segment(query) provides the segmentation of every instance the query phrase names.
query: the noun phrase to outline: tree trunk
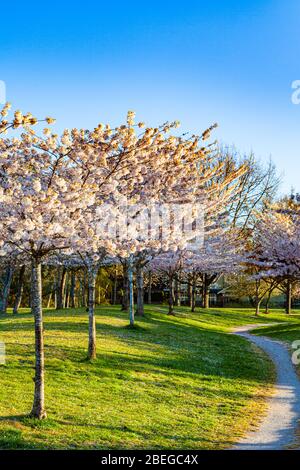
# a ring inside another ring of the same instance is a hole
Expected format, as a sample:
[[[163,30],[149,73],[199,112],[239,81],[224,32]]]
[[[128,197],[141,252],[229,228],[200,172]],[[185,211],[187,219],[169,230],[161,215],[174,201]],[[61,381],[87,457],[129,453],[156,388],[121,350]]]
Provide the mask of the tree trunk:
[[[196,279],[194,278],[192,279],[191,294],[191,311],[193,312],[195,311],[196,301]]]
[[[153,272],[149,271],[148,278],[148,282],[147,303],[150,305],[152,302],[152,273]]]
[[[142,267],[139,265],[137,266],[136,275],[137,295],[137,306],[136,313],[139,317],[144,315],[144,288],[143,271]]]
[[[83,275],[83,277],[81,283],[81,305],[82,307],[86,307],[87,306],[86,297],[86,270],[84,270]]]
[[[269,314],[269,307],[271,295],[271,292],[269,292],[266,302],[265,309],[265,314]]]
[[[25,265],[22,265],[20,268],[19,273],[17,289],[14,305],[13,310],[13,314],[17,314],[20,307],[21,302],[24,288],[24,279],[25,269]]]
[[[63,302],[64,308],[68,308],[69,306],[69,293],[70,289],[69,282],[70,275],[68,270],[66,273],[65,282],[65,284],[63,294]]]
[[[98,285],[98,302],[97,300],[98,305],[101,305],[101,287],[102,286]]]
[[[75,302],[75,296],[76,278],[76,274],[75,270],[72,270],[71,272],[71,276],[70,293],[70,306],[71,308],[75,308],[76,307]]]
[[[38,419],[42,419],[46,418],[44,388],[44,337],[43,326],[42,303],[42,285],[41,264],[41,260],[38,258],[32,258],[32,277],[31,281],[32,285],[32,293],[31,306],[35,324],[35,376],[34,381],[35,385],[34,392],[34,401],[30,416]]]
[[[169,308],[168,315],[174,315],[174,289],[173,276],[170,275],[169,278]]]
[[[286,303],[285,310],[286,314],[291,314],[292,300],[292,282],[289,280],[287,280],[286,291]]]
[[[204,274],[203,279],[202,297],[202,307],[206,309],[210,308],[209,307],[209,287],[206,274],[205,276]]]
[[[51,304],[52,297],[52,293],[51,291],[48,298],[47,307],[48,308],[50,308]]]
[[[271,296],[275,288],[275,285],[271,287],[268,293],[267,299],[266,302],[265,310],[265,314],[268,314],[269,312],[269,307]]]
[[[3,287],[2,288],[2,294],[0,298],[0,313],[5,314],[7,313],[8,300],[9,296],[12,279],[14,270],[14,268],[10,265],[6,267],[5,273],[2,282]]]
[[[56,309],[63,309],[64,307],[64,296],[66,277],[66,268],[62,267],[64,268],[59,268],[58,273],[57,292],[57,304]]]
[[[262,299],[260,299],[260,282],[261,281],[257,280],[255,282],[255,310],[255,315],[258,316],[260,312],[260,304]]]
[[[174,285],[175,291],[174,293],[175,297],[175,304],[176,306],[180,306],[181,305],[180,290],[180,280],[176,275],[175,280],[175,287]]]
[[[117,268],[115,270],[114,277],[112,297],[112,304],[115,305],[116,305],[117,301],[117,289],[118,285]]]
[[[64,308],[68,308],[69,306],[69,286],[67,281],[66,284],[66,285],[64,297]]]
[[[56,310],[57,306],[57,278],[56,278],[53,285],[54,299],[54,307]]]
[[[123,266],[123,290],[122,303],[121,310],[127,312],[129,308],[129,284],[128,267],[127,263],[124,263]]]
[[[97,269],[93,266],[94,267],[89,267],[88,272],[88,301],[89,323],[89,330],[88,353],[88,359],[92,360],[96,358],[96,330],[95,307],[95,290],[97,273]]]
[[[193,288],[192,284],[192,280],[191,276],[188,276],[188,306],[192,308],[193,305],[192,304],[193,300],[192,302],[192,292]]]
[[[210,305],[209,304],[209,293],[207,289],[205,289],[204,298],[204,307],[205,309],[209,309]]]
[[[127,269],[128,275],[129,296],[129,312],[130,326],[134,326],[135,319],[134,316],[134,299],[133,280],[133,269],[132,262],[130,261]]]

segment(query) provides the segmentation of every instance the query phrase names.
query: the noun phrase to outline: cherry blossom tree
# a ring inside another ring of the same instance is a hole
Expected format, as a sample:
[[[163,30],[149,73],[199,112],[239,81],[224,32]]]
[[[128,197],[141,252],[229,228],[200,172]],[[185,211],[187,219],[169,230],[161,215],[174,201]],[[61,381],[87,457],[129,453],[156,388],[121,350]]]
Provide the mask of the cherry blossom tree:
[[[174,315],[174,280],[178,273],[182,268],[185,262],[186,252],[181,250],[171,251],[161,254],[153,259],[150,264],[150,268],[159,275],[165,277],[167,280],[169,292],[168,301],[169,308],[168,313],[170,315]]]
[[[261,280],[270,280],[273,287],[285,283],[286,287],[288,311],[290,311],[291,297],[291,289],[292,283],[300,279],[300,207],[296,204],[287,205],[281,202],[270,207],[269,210],[259,215],[259,219],[253,235],[251,249],[245,256],[246,266],[254,271],[253,276],[259,288]],[[259,305],[267,291],[257,296],[258,300],[256,308],[256,314],[259,314]]]
[[[141,191],[130,193],[131,187],[127,193],[129,203],[136,212],[133,218],[140,218],[142,213],[146,223],[146,230],[144,225],[143,235],[148,231],[147,224],[151,226],[150,237],[146,240],[141,236],[129,237],[130,240],[124,238],[119,248],[121,255],[127,260],[127,269],[129,274],[130,306],[130,319],[132,325],[134,321],[133,312],[133,289],[132,285],[133,269],[136,269],[138,293],[138,313],[143,314],[143,292],[142,271],[146,265],[152,258],[160,253],[170,250],[183,249],[190,240],[189,236],[182,229],[182,224],[193,225],[198,215],[193,213],[200,204],[202,211],[205,215],[205,223],[225,211],[228,204],[236,192],[239,178],[245,172],[245,167],[231,164],[230,169],[225,160],[220,161],[212,145],[200,145],[201,141],[205,141],[214,127],[213,126],[199,136],[193,136],[187,139],[182,137],[159,138],[161,147],[155,150],[155,158],[150,158],[151,166],[145,165],[142,172],[143,184]],[[176,214],[181,221],[174,231],[174,223],[162,223],[159,217],[155,219],[150,216],[147,223],[147,210],[149,214],[149,206],[159,205],[158,213],[174,204],[178,207],[171,213],[171,219]],[[151,164],[159,159],[160,164],[158,168]],[[136,208],[136,197],[142,208]],[[197,237],[196,229],[193,236]]]
[[[192,312],[195,308],[195,296],[196,284],[200,285],[202,293],[202,308],[209,308],[209,294],[210,286],[218,280],[221,275],[236,273],[241,270],[242,254],[244,246],[244,242],[239,230],[234,229],[229,225],[225,225],[217,227],[217,230],[210,228],[205,232],[203,244],[196,253],[192,253],[186,258],[185,271],[190,277],[192,281]]]
[[[111,219],[122,217],[119,201],[125,198],[135,220],[147,211],[145,203],[158,204],[204,204],[206,215],[219,213],[235,191],[235,183],[243,172],[244,167],[235,167],[228,170],[225,164],[214,157],[211,146],[203,143],[209,137],[214,125],[199,136],[188,137],[169,135],[171,129],[178,127],[178,122],[166,123],[156,128],[145,128],[143,123],[134,124],[134,112],[128,112],[127,123],[113,129],[108,125],[100,124],[92,130],[79,129],[65,130],[60,138],[48,128],[43,129],[43,137],[38,136],[31,127],[39,121],[28,112],[25,116],[17,110],[12,121],[5,119],[9,109],[7,105],[2,112],[0,131],[4,133],[11,129],[25,128],[20,137],[0,139],[0,255],[8,257],[19,256],[23,264],[31,264],[32,303],[35,325],[35,346],[36,353],[34,401],[31,416],[41,419],[46,417],[44,398],[44,347],[42,301],[42,263],[59,251],[65,255],[80,254],[90,268],[89,320],[90,338],[95,339],[94,294],[94,283],[96,266],[99,260],[99,254],[106,250],[113,256],[117,255],[129,260],[131,321],[133,312],[132,268],[134,255],[151,251],[183,249],[188,238],[185,234],[177,235],[173,222],[169,223],[165,240],[152,234],[147,239],[142,232],[137,237],[134,224],[126,230],[126,234],[115,233],[103,214],[112,214]],[[89,354],[94,358],[95,344],[92,340]],[[162,226],[158,220],[151,228],[160,231]],[[53,118],[45,118],[48,124],[53,123]]]
[[[50,152],[37,152],[33,147],[31,139],[28,135],[23,135],[22,139],[14,141],[12,145],[0,154],[0,211],[1,223],[0,227],[1,249],[1,255],[12,256],[17,252],[18,256],[23,258],[24,263],[31,263],[32,301],[32,310],[35,322],[36,360],[35,387],[34,402],[31,415],[40,419],[44,418],[46,414],[44,403],[44,351],[42,305],[41,265],[44,258],[55,251],[69,248],[78,241],[77,227],[84,207],[88,205],[92,199],[92,192],[83,191],[80,182],[82,178],[82,170],[69,164],[60,164],[52,157]]]
[[[54,119],[49,117],[40,121],[30,113],[23,114],[21,111],[15,111],[13,118],[11,120],[8,116],[11,108],[11,103],[7,102],[0,111],[0,136],[7,134],[9,130],[23,128],[28,132],[32,132],[31,128],[38,123],[44,121],[50,124],[55,123]],[[10,252],[10,257],[2,257],[2,265],[4,260],[8,259],[4,268],[5,272],[3,279],[3,284],[0,309],[1,312],[6,312],[7,301],[14,270],[13,264],[15,263],[10,258],[14,259],[17,255],[16,251],[14,257]],[[8,139],[0,138],[0,153],[4,152],[15,145],[15,142]],[[19,291],[16,297],[16,301],[14,307],[14,314],[18,310],[18,306],[22,293],[22,279],[24,271],[24,267],[21,267],[20,276],[21,274],[21,282]],[[4,172],[2,167],[2,176]]]

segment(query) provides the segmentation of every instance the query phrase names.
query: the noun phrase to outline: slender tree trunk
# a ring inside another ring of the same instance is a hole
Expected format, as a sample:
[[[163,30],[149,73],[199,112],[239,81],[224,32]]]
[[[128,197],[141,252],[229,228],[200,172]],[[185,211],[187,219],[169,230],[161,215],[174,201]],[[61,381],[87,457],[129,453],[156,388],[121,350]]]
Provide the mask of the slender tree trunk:
[[[173,277],[171,274],[169,277],[169,308],[168,315],[174,315],[174,288]]]
[[[255,300],[255,315],[258,316],[259,316],[260,310],[260,306],[262,298],[261,300],[260,298],[260,281],[257,281],[256,279]]]
[[[142,267],[138,264],[136,271],[136,275],[137,295],[137,306],[136,313],[139,317],[144,315],[144,288],[143,271]]]
[[[65,281],[65,283],[63,291],[63,304],[64,308],[67,308],[68,306],[68,302],[69,288],[68,283],[69,285],[69,279],[68,272],[66,272]]]
[[[271,290],[268,294],[265,307],[265,314],[269,314],[269,306],[272,292]]]
[[[128,275],[129,295],[129,312],[130,326],[134,326],[135,319],[134,316],[134,298],[133,279],[133,268],[132,263],[130,260],[128,266],[127,272],[128,270]]]
[[[82,297],[81,286],[81,282],[79,279],[79,287],[77,293],[77,305],[78,307],[82,307]]]
[[[92,360],[96,358],[96,330],[95,307],[95,290],[97,273],[97,269],[93,266],[88,269],[88,301],[89,323],[89,331],[88,354],[88,359]]]
[[[81,305],[82,307],[86,307],[87,306],[86,297],[86,270],[84,270],[83,277],[81,284],[81,294],[82,292]]]
[[[193,312],[195,311],[196,303],[196,280],[194,277],[192,280],[191,301],[191,311]]]
[[[34,381],[35,385],[34,390],[34,401],[30,416],[39,419],[46,419],[44,386],[44,340],[43,323],[42,306],[42,285],[41,264],[41,260],[38,258],[32,258],[32,277],[31,281],[32,285],[32,295],[31,304],[35,325],[35,376]]]
[[[50,308],[51,304],[52,297],[52,293],[51,291],[48,298],[47,307],[48,308]]]
[[[128,265],[127,263],[123,263],[123,293],[121,310],[127,312],[129,308],[129,282],[128,269]]]
[[[202,307],[206,309],[210,308],[209,307],[209,288],[207,280],[207,276],[205,274],[203,277],[203,286],[202,293],[203,291],[202,298]]]
[[[59,268],[58,273],[57,292],[57,304],[56,309],[63,309],[64,307],[64,296],[66,277],[66,269],[64,266],[63,268]]]
[[[17,289],[14,305],[13,310],[13,314],[17,314],[21,304],[24,287],[24,279],[25,269],[25,265],[22,265],[20,268],[19,273]]]
[[[192,308],[193,304],[192,296],[193,294],[192,277],[190,276],[188,276],[188,306]]]
[[[56,278],[53,285],[54,299],[54,307],[56,310],[57,306],[57,276]]]
[[[152,273],[153,272],[149,271],[148,278],[148,304],[150,305],[152,302]]]
[[[287,280],[286,293],[286,303],[285,310],[286,314],[291,314],[292,300],[292,282],[289,280]]]
[[[76,273],[74,269],[71,272],[71,276],[70,293],[70,306],[71,308],[75,308],[75,296],[76,278]]]
[[[209,309],[210,305],[209,304],[209,293],[207,289],[205,289],[204,302],[204,307],[205,309]]]
[[[271,286],[271,287],[268,293],[266,303],[265,310],[265,314],[268,314],[269,312],[269,306],[272,294],[276,286],[276,284],[272,285]]]
[[[114,278],[113,287],[112,304],[115,305],[116,305],[117,301],[117,293],[118,281],[117,272],[117,268],[115,268]]]
[[[174,287],[175,293],[174,291],[175,297],[175,304],[176,306],[180,306],[181,304],[181,284],[179,275],[175,277],[175,283]]]
[[[69,288],[67,288],[66,299],[66,308],[69,308],[70,302],[70,292]]]
[[[5,314],[7,313],[8,299],[9,297],[11,284],[14,270],[14,268],[10,265],[6,267],[5,273],[2,282],[3,287],[2,288],[2,294],[0,297],[0,313]]]

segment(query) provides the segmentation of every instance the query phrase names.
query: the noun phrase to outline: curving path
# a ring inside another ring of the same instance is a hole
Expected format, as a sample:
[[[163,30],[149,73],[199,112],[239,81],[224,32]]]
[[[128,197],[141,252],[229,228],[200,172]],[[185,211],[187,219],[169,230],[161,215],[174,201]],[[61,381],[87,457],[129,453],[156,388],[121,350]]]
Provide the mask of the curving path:
[[[284,343],[263,337],[252,335],[247,331],[264,325],[260,324],[258,325],[248,325],[234,330],[234,333],[247,339],[265,351],[271,358],[276,366],[277,374],[277,379],[275,385],[275,393],[269,400],[268,406],[269,406],[268,412],[259,426],[256,430],[252,431],[233,448],[236,450],[279,450],[295,443],[296,437],[296,432],[299,425],[300,413],[300,381],[292,364],[290,354]]]

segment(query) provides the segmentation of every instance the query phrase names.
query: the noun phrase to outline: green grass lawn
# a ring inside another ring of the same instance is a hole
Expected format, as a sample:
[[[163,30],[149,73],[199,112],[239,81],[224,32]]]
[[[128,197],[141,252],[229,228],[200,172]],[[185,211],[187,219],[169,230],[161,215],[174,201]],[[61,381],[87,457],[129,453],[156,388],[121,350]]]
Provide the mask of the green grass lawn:
[[[290,323],[270,326],[257,329],[252,332],[257,335],[262,335],[270,337],[272,339],[281,341],[287,343],[291,353],[296,350],[291,348],[294,341],[300,341],[300,323],[292,321]],[[297,370],[300,376],[300,364],[295,364]],[[297,354],[297,359],[300,360],[300,354]],[[296,348],[299,349],[299,344]]]
[[[47,420],[39,422],[25,418],[31,407],[33,391],[34,340],[32,315],[25,310],[16,316],[8,315],[0,317],[0,340],[6,343],[7,361],[5,366],[0,366],[0,448],[39,448],[58,449],[62,448],[119,449],[216,449],[230,447],[249,427],[254,425],[264,409],[264,397],[269,394],[274,375],[273,366],[265,355],[242,338],[228,334],[232,328],[244,324],[284,321],[300,327],[300,314],[288,316],[278,311],[255,318],[251,309],[221,309],[199,310],[192,315],[186,307],[177,308],[175,317],[166,316],[167,307],[158,306],[146,307],[145,318],[137,320],[137,329],[129,329],[126,314],[120,312],[120,307],[103,306],[97,309],[97,334],[98,358],[92,363],[85,361],[87,344],[87,314],[85,310],[45,311],[46,394]]]

